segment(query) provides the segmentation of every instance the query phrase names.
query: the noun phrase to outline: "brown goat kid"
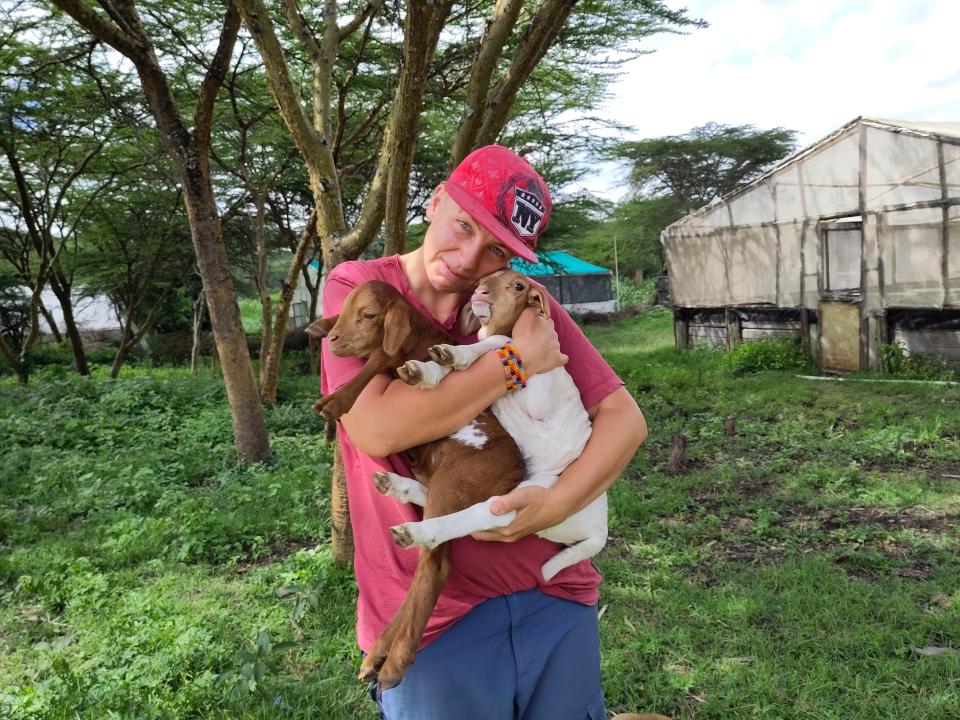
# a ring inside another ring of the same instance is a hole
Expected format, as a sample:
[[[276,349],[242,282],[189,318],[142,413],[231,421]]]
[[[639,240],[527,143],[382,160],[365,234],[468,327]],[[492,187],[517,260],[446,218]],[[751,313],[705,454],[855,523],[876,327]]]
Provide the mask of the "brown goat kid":
[[[340,357],[354,356],[368,359],[361,372],[334,392],[319,399],[313,410],[332,422],[348,412],[363,389],[378,372],[395,371],[408,360],[428,360],[430,346],[450,343],[452,339],[414,309],[392,285],[372,280],[354,289],[345,299],[340,315],[315,321],[306,330],[312,336],[327,337],[331,352]],[[423,513],[425,519],[456,512],[495,495],[503,495],[514,489],[524,478],[523,461],[518,447],[490,411],[485,411],[471,424],[488,439],[480,448],[450,436],[407,450],[415,478],[427,489]],[[414,660],[426,625],[449,573],[449,542],[430,549],[422,549],[411,585],[403,604],[362,663],[359,676],[362,681],[376,679],[383,690],[397,685]],[[388,473],[378,473],[373,480],[381,492],[401,496],[390,490],[391,481],[404,479]]]

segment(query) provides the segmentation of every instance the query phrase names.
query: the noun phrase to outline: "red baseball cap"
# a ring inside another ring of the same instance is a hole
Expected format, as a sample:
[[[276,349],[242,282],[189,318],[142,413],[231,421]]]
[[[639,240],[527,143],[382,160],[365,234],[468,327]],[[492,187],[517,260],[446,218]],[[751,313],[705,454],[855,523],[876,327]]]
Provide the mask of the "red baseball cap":
[[[539,262],[534,252],[539,237],[547,227],[552,206],[552,200],[547,185],[528,162],[506,147],[494,144],[479,148],[467,156],[455,169],[443,187],[458,205],[513,252],[529,262]]]

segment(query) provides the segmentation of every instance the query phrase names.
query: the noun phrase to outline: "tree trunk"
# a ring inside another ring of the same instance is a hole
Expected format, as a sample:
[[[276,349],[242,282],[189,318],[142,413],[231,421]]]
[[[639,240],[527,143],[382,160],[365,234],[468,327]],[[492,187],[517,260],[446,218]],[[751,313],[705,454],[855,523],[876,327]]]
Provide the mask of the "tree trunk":
[[[38,301],[38,307],[39,311],[43,316],[51,330],[55,340],[58,344],[63,341],[63,337],[52,315],[42,302],[43,301]]]
[[[688,441],[687,436],[680,432],[674,434],[672,444],[672,450],[665,469],[666,474],[671,475],[675,475],[680,474],[683,470],[683,466],[684,456]]]
[[[277,388],[290,305],[296,288],[297,278],[303,265],[307,251],[316,236],[316,211],[314,211],[307,223],[284,280],[277,310],[276,319],[272,341],[269,345],[261,344],[261,385],[260,396],[263,403],[271,406],[277,404]]]
[[[89,376],[90,372],[86,357],[82,339],[74,318],[69,285],[63,284],[54,276],[50,277],[50,286],[60,303],[63,314],[66,332],[70,342],[74,357],[75,368],[80,375]]]
[[[124,326],[121,342],[111,367],[111,379],[117,379],[124,360],[133,342],[132,317],[132,313],[128,313],[126,322]]]
[[[19,385],[27,385],[29,377],[29,371],[25,362],[21,362],[20,360],[6,341],[7,340],[0,334],[0,352],[10,367],[16,373]]]
[[[407,5],[404,38],[404,70],[400,77],[390,125],[384,141],[391,140],[393,148],[383,148],[393,156],[387,190],[384,220],[384,256],[403,253],[405,248],[409,181],[420,123],[420,111],[430,63],[433,57],[438,39],[452,3],[437,3],[437,8],[430,7],[426,3],[412,2]]]
[[[253,190],[253,194],[256,211],[255,233],[257,252],[257,267],[254,279],[261,305],[260,377],[261,388],[265,381],[265,349],[271,347],[273,340],[273,319],[272,306],[267,279],[267,265],[268,255],[266,242],[265,221],[265,192],[258,188]]]
[[[201,342],[201,332],[204,312],[206,307],[205,302],[205,294],[202,288],[194,305],[193,330],[193,339],[191,351],[191,374],[196,374]]]
[[[205,293],[229,402],[232,412],[232,423],[238,456],[242,462],[260,462],[268,459],[271,455],[264,417],[261,407],[254,374],[224,245],[221,225],[213,195],[208,164],[196,157],[196,146],[187,149],[191,156],[183,169],[185,199],[196,257]]]
[[[335,561],[343,565],[352,563],[354,558],[354,544],[346,488],[346,481],[340,449],[338,442],[334,447],[334,455],[332,469],[331,509],[331,541]]]

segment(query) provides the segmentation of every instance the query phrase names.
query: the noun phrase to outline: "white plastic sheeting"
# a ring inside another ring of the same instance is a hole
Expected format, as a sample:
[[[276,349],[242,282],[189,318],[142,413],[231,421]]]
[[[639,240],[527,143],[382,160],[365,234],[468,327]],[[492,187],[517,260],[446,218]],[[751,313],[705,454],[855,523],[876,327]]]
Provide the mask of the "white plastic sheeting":
[[[960,123],[901,123],[857,118],[820,142],[792,156],[751,185],[693,213],[669,227],[662,233],[674,305],[681,307],[715,307],[762,304],[784,307],[816,307],[822,296],[839,291],[859,293],[866,309],[960,306],[960,205],[960,153]],[[860,221],[862,229],[838,222]]]

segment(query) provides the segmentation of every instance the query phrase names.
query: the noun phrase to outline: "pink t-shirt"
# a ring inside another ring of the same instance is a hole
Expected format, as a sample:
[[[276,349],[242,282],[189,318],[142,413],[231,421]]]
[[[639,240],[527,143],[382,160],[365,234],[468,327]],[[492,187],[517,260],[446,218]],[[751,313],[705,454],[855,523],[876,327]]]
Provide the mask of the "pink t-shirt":
[[[354,566],[359,590],[357,630],[359,647],[367,653],[390,621],[406,595],[418,558],[418,550],[397,547],[387,528],[422,518],[421,509],[379,494],[372,481],[373,472],[385,470],[412,477],[408,462],[401,454],[379,459],[365,454],[354,446],[341,425],[337,424],[338,440],[344,465],[355,546]],[[597,603],[600,574],[588,559],[560,572],[548,583],[540,575],[540,566],[557,552],[561,546],[533,535],[514,543],[481,542],[468,537],[452,541],[450,574],[426,628],[422,648],[483,600],[537,587],[546,594],[586,604]],[[623,384],[560,305],[550,297],[550,307],[562,351],[570,357],[566,367],[576,383],[585,407],[594,405]],[[371,280],[382,280],[399,289],[407,300],[427,318],[433,317],[411,290],[398,255],[370,261],[341,263],[331,271],[323,291],[323,316],[328,317],[339,313],[346,295],[355,287]],[[326,395],[353,377],[365,363],[362,359],[334,357],[325,340],[322,345],[321,392]],[[476,336],[462,336],[457,332],[457,311],[443,322],[433,321],[462,344],[476,342]]]

